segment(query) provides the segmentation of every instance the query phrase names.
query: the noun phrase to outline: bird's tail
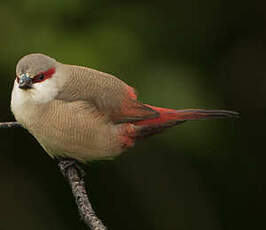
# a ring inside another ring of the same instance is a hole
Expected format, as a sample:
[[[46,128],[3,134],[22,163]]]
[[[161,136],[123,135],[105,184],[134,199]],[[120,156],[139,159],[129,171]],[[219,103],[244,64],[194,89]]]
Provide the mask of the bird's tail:
[[[146,136],[154,134],[160,132],[166,128],[171,127],[189,120],[196,120],[212,118],[229,118],[238,117],[239,113],[233,111],[223,110],[213,110],[197,109],[193,109],[177,110],[157,107],[149,105],[144,105],[152,109],[158,113],[157,117],[134,122],[135,125],[144,127],[140,129],[141,131],[140,136]]]

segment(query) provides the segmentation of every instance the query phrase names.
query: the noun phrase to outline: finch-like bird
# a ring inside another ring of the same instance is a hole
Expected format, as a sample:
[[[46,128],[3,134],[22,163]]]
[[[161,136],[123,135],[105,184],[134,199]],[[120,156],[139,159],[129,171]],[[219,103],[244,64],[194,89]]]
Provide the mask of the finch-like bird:
[[[177,110],[157,107],[138,102],[135,90],[121,80],[109,74],[85,67],[63,64],[48,56],[41,54],[29,54],[20,59],[16,68],[16,77],[12,93],[11,106],[12,111],[17,121],[34,136],[49,155],[53,157],[63,157],[75,159],[82,162],[112,158],[120,154],[128,148],[134,146],[137,139],[158,133],[168,128],[182,123],[188,120],[195,120],[208,118],[235,117],[239,113],[223,110],[211,110],[195,109]]]

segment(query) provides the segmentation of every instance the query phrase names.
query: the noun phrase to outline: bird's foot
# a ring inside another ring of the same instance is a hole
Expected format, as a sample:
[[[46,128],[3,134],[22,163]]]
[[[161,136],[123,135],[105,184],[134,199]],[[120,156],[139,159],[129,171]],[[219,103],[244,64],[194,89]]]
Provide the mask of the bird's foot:
[[[78,171],[80,177],[83,178],[86,176],[86,172],[84,170],[79,164],[76,160],[72,159],[59,159],[58,166],[60,169],[62,173],[65,177],[67,176],[67,172],[70,167],[75,167]]]

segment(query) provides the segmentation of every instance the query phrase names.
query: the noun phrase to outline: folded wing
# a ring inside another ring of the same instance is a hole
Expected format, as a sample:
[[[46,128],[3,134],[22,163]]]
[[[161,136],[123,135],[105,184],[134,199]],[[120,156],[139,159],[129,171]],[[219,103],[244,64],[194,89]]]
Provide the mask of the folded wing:
[[[155,118],[159,116],[159,113],[147,106],[137,101],[137,96],[134,89],[119,79],[112,75],[88,68],[78,66],[64,65],[69,70],[65,72],[70,73],[64,86],[64,90],[60,92],[56,99],[58,99],[71,102],[79,100],[84,101],[90,106],[96,107],[99,112],[107,116],[113,123],[123,123],[140,121],[151,118]]]

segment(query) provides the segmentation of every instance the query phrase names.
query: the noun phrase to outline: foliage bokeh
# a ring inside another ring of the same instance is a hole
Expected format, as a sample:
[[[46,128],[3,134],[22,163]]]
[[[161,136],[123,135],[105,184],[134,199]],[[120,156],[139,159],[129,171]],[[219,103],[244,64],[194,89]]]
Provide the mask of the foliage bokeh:
[[[13,120],[9,107],[11,91],[15,75],[15,66],[19,58],[28,53],[41,52],[53,57],[62,62],[83,65],[113,74],[138,89],[140,101],[154,105],[175,108],[217,108],[237,110],[242,114],[239,120],[212,120],[187,123],[141,142],[134,148],[113,161],[94,162],[88,165],[87,176],[89,195],[97,213],[110,229],[151,229],[155,230],[192,229],[220,230],[265,228],[265,191],[265,155],[264,151],[266,102],[265,91],[266,23],[265,2],[256,0],[251,2],[222,0],[152,1],[122,1],[70,0],[60,1],[11,0],[0,2],[0,66],[1,70],[0,117],[2,121]],[[26,130],[0,130],[1,143],[0,168],[1,191],[0,196],[0,229],[57,229],[87,229],[80,221],[75,204],[67,184],[60,174],[55,164]]]

